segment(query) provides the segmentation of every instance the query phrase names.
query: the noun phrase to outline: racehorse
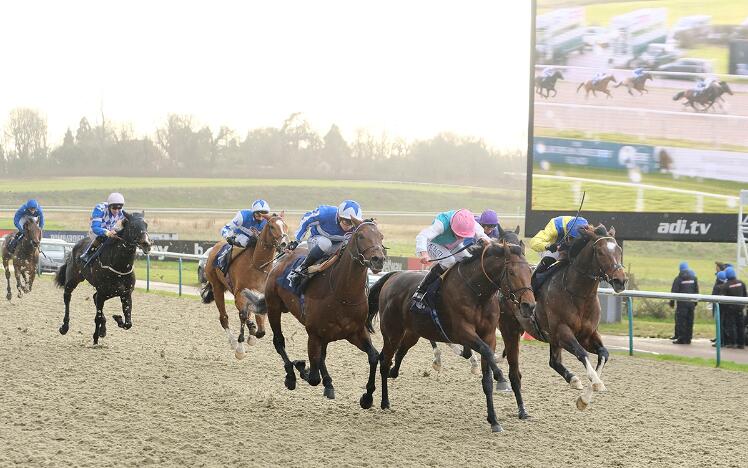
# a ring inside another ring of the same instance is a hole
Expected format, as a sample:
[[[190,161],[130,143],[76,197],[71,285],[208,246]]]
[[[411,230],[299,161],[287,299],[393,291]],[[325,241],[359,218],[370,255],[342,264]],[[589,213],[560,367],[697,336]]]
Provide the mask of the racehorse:
[[[634,77],[629,77],[617,83],[614,87],[617,88],[621,86],[626,86],[629,94],[633,96],[632,89],[637,90],[641,95],[648,92],[645,85],[647,80],[653,80],[651,73],[646,72],[641,75]]]
[[[596,92],[602,92],[606,94],[608,98],[612,98],[612,95],[608,89],[607,89],[610,82],[617,82],[616,78],[612,74],[608,74],[596,81],[592,79],[583,82],[579,85],[577,89],[577,93],[584,87],[586,93],[585,98],[588,98],[590,91],[596,98]]]
[[[581,411],[590,403],[593,391],[604,391],[605,387],[600,376],[609,356],[597,330],[601,311],[597,293],[599,282],[605,279],[617,293],[626,288],[627,278],[621,260],[622,251],[615,239],[615,229],[606,230],[605,226],[601,225],[594,228],[588,226],[580,229],[580,238],[573,243],[569,251],[569,261],[561,264],[553,276],[544,282],[536,293],[537,303],[535,310],[535,320],[520,311],[514,315],[523,328],[535,337],[550,344],[550,366],[560,374],[573,389],[583,389],[581,381],[563,365],[561,352],[565,349],[572,354],[584,365],[588,377],[592,383],[591,388],[577,399],[577,406]],[[593,370],[587,352],[598,354],[597,366]],[[510,369],[510,381],[513,376]]]
[[[275,252],[282,252],[289,243],[288,230],[282,214],[262,214],[267,221],[260,234],[255,246],[241,249],[229,265],[227,278],[219,268],[214,267],[214,260],[226,242],[222,240],[215,244],[206,260],[205,275],[208,281],[201,290],[201,296],[204,303],[215,302],[219,312],[219,319],[237,359],[245,358],[244,337],[245,323],[249,334],[248,344],[254,344],[255,336],[260,339],[265,333],[264,320],[261,314],[257,319],[258,327],[250,316],[248,295],[259,294],[264,290],[266,280],[271,269]],[[237,340],[229,329],[228,318],[226,311],[224,294],[227,289],[233,294],[240,319],[240,332]]]
[[[14,234],[8,234],[5,238],[2,250],[2,259],[7,285],[7,292],[6,296],[7,300],[11,300],[12,296],[10,281],[10,274],[9,263],[12,258],[17,290],[18,292],[17,297],[21,298],[23,294],[31,291],[35,277],[39,256],[39,249],[42,237],[42,231],[38,224],[31,219],[27,219],[23,227],[23,237],[18,243],[13,254],[8,251],[8,246]]]
[[[562,74],[559,70],[555,70],[550,76],[544,76],[542,75],[536,76],[534,80],[536,93],[545,98],[550,97],[550,92],[553,91],[553,97],[555,97],[557,93],[555,86],[557,80],[559,79],[563,80],[564,78]],[[543,90],[546,90],[544,95]]]
[[[718,99],[725,100],[721,97],[725,92],[732,95],[734,94],[728,84],[724,81],[713,82],[708,88],[700,90],[694,88],[678,92],[673,98],[674,102],[685,98],[684,106],[690,105],[695,111],[700,112],[706,111],[713,106]],[[701,104],[702,109],[697,109],[695,104]]]
[[[152,246],[147,231],[147,225],[141,213],[124,213],[124,217],[115,229],[116,235],[106,240],[98,249],[104,249],[96,259],[85,266],[78,256],[91,240],[87,238],[81,239],[74,247],[65,264],[60,267],[54,279],[58,287],[64,287],[65,314],[59,332],[64,336],[68,331],[71,293],[84,279],[97,289],[93,296],[96,309],[95,326],[93,337],[94,344],[98,344],[98,339],[106,336],[106,319],[103,313],[103,307],[106,300],[115,297],[120,297],[124,318],[119,315],[112,315],[118,326],[126,330],[131,328],[132,293],[135,283],[134,265],[137,247],[147,254]]]
[[[382,270],[386,256],[383,238],[374,220],[361,221],[353,219],[354,229],[336,255],[335,263],[310,278],[301,298],[281,284],[288,284],[287,272],[307,250],[300,247],[280,260],[269,276],[265,288],[265,295],[256,302],[257,314],[266,310],[273,333],[273,342],[276,350],[283,360],[286,373],[285,385],[290,391],[296,388],[295,367],[299,372],[301,377],[314,387],[322,381],[324,388],[323,395],[330,399],[335,399],[333,383],[326,366],[327,345],[331,342],[345,339],[367,354],[370,371],[365,393],[360,400],[360,405],[366,409],[372,405],[379,354],[372,344],[366,321],[368,311],[366,289],[369,269],[376,273]],[[288,311],[305,326],[308,336],[308,355],[310,367],[306,370],[304,361],[291,361],[287,354],[281,324],[281,314]]]
[[[494,433],[502,430],[494,411],[492,377],[497,379],[501,372],[494,360],[495,331],[499,322],[498,290],[504,295],[516,298],[525,314],[531,314],[535,301],[530,285],[530,269],[519,246],[513,246],[504,242],[492,241],[471,248],[473,255],[458,263],[443,274],[443,281],[436,302],[436,314],[414,314],[410,309],[411,298],[422,278],[422,273],[409,271],[387,273],[370,289],[368,323],[370,328],[375,314],[380,313],[380,327],[384,340],[381,358],[382,399],[381,408],[386,409],[390,407],[387,378],[395,378],[401,363],[408,351],[421,337],[436,341],[460,344],[466,351],[475,350],[481,354],[482,385],[487,405],[487,419]],[[394,356],[396,367],[390,368]]]

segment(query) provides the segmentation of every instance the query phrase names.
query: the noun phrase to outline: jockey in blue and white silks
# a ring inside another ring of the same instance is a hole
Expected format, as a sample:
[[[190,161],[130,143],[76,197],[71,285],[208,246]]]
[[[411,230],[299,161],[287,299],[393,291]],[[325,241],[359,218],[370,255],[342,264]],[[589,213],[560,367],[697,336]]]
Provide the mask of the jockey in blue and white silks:
[[[549,67],[545,67],[542,71],[542,75],[541,73],[542,78],[547,78],[551,77],[554,73],[555,72],[554,68]]]
[[[243,248],[255,246],[260,233],[267,223],[267,219],[262,215],[270,213],[270,207],[266,200],[258,199],[252,203],[251,209],[238,211],[234,218],[221,229],[221,236],[230,244],[235,245]]]
[[[633,75],[634,79],[641,78],[644,74],[644,69],[640,67],[633,70]]]
[[[44,217],[42,208],[35,199],[30,199],[22,205],[16,212],[14,218],[14,224],[18,231],[14,235],[9,241],[8,246],[8,251],[12,254],[23,235],[23,229],[26,222],[29,220],[36,222],[40,229],[44,229]]]
[[[592,84],[595,85],[606,76],[606,73],[604,72],[597,72],[593,77],[591,81]]]
[[[90,230],[88,234],[91,241],[88,246],[80,256],[80,259],[86,264],[93,259],[93,254],[97,247],[108,238],[116,235],[116,227],[125,218],[123,209],[125,201],[124,196],[120,193],[114,192],[109,195],[106,202],[99,203],[93,209],[90,220]]]
[[[714,76],[710,76],[698,81],[695,89],[697,93],[697,95],[702,93],[703,91],[707,89],[714,83],[718,81]]]
[[[295,269],[290,277],[293,287],[297,286],[307,268],[319,260],[324,256],[333,252],[339,247],[344,240],[347,233],[353,229],[353,219],[359,222],[363,220],[361,208],[357,202],[350,200],[346,200],[337,207],[327,205],[321,205],[316,210],[305,213],[295,234],[295,241],[288,247],[292,250],[302,240],[309,230],[310,236],[307,242],[309,246],[309,252],[304,262]]]

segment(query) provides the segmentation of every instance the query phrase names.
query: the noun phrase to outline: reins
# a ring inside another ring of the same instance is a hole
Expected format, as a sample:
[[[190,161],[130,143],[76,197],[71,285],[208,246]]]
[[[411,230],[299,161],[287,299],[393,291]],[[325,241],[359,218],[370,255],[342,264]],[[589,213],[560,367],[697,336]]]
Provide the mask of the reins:
[[[584,276],[584,277],[594,281],[599,284],[600,279],[610,283],[611,279],[610,275],[625,267],[619,263],[615,263],[613,266],[613,270],[609,273],[604,272],[600,263],[597,257],[597,251],[593,248],[598,242],[604,239],[611,240],[617,244],[614,237],[608,236],[601,236],[592,243],[593,261],[598,267],[591,272],[581,269],[576,265],[576,261],[570,262],[570,267],[572,268]],[[596,294],[597,284],[595,286],[592,293],[588,295],[578,295],[569,290],[566,273],[568,268],[564,270],[563,275],[562,282],[564,286],[564,290],[569,294],[574,297],[587,299]]]

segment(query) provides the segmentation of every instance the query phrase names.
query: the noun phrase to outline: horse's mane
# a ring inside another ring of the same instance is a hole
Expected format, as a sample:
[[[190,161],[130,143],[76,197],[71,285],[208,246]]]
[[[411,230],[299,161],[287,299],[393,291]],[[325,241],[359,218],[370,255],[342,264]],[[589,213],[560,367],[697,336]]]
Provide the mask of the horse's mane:
[[[481,258],[484,247],[477,243],[470,246],[467,250],[472,256],[467,257],[459,262],[465,265],[473,264],[477,260]],[[487,254],[498,253],[499,249],[503,254],[503,247],[500,243],[492,243],[488,248]],[[517,255],[522,255],[522,250],[519,245],[507,244],[511,253]]]
[[[569,257],[574,259],[589,242],[593,238],[589,237],[580,236],[579,238],[575,239],[571,246],[569,250]],[[608,232],[606,228],[603,224],[599,224],[599,225],[595,227],[593,232],[597,235],[602,236],[607,236]]]

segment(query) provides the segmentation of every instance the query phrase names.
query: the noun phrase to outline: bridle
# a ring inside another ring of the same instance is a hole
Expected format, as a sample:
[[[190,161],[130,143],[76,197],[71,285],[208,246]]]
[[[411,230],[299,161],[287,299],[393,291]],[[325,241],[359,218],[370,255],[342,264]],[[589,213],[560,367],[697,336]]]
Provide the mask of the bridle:
[[[348,244],[352,238],[362,226],[367,225],[371,225],[376,227],[376,223],[369,221],[365,221],[358,225],[349,237],[349,241],[343,246],[343,250],[347,250],[351,258],[362,266],[369,268],[372,268],[371,260],[366,258],[365,254],[371,250],[381,247],[383,251],[384,256],[386,257],[386,247],[379,245],[373,245],[367,248],[362,251],[358,249],[358,243],[356,243],[356,248],[354,253],[352,249],[347,249]]]
[[[601,236],[592,243],[593,258],[592,262],[597,266],[593,268],[592,272],[579,268],[576,264],[576,258],[572,261],[570,266],[583,275],[583,276],[596,282],[603,280],[610,283],[612,275],[619,270],[624,269],[623,265],[617,262],[613,264],[612,268],[609,272],[604,271],[600,261],[599,262],[597,251],[594,247],[599,241],[604,240],[612,241],[618,245],[615,239],[611,236]],[[580,296],[573,293],[568,289],[565,272],[564,273],[564,289],[573,296],[578,297],[587,297],[585,296]]]
[[[481,253],[480,264],[481,270],[485,278],[501,293],[502,297],[505,297],[516,305],[520,305],[522,296],[527,292],[532,292],[532,288],[524,286],[519,288],[512,289],[509,277],[509,264],[520,264],[529,265],[527,261],[509,261],[510,248],[516,244],[511,244],[503,243],[504,257],[504,263],[502,271],[497,284],[488,274],[484,264],[486,252],[490,244],[485,245]],[[462,274],[460,270],[461,263],[458,263],[457,268],[458,274],[473,292],[479,297],[484,294],[480,291],[476,291],[470,282]],[[521,248],[518,245],[516,247]]]

